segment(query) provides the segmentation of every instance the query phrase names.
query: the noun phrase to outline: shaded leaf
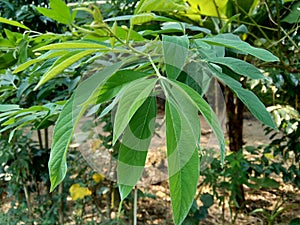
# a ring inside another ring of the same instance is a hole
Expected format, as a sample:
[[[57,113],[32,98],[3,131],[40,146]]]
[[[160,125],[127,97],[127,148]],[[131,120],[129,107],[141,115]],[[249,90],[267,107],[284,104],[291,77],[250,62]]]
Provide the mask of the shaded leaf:
[[[244,53],[252,55],[262,60],[269,62],[278,61],[279,59],[271,53],[268,51],[264,49],[254,47],[247,43],[241,40],[234,35],[230,34],[225,34],[221,35],[218,35],[214,37],[204,38],[200,40],[213,45],[217,45],[238,50]]]
[[[147,99],[136,112],[129,123],[129,124],[125,130],[120,147],[119,152],[118,169],[117,167],[118,182],[121,198],[123,200],[125,199],[141,177],[144,169],[147,154],[148,150],[155,127],[156,107],[156,97],[148,97]]]
[[[204,118],[212,129],[218,141],[220,148],[221,156],[221,160],[223,164],[224,162],[226,149],[225,148],[225,143],[223,131],[216,115],[212,109],[209,105],[198,93],[188,86],[179,82],[175,82],[180,88],[177,89],[178,92],[181,92],[182,95],[186,95],[186,99],[187,97],[191,103],[200,111]],[[176,87],[175,84],[174,87]]]
[[[121,67],[123,63],[119,62],[96,73],[87,79],[79,85],[75,92],[72,96],[67,102],[63,108],[59,116],[56,124],[54,130],[49,162],[48,163],[51,185],[50,191],[53,191],[56,186],[63,180],[66,174],[67,168],[66,160],[66,156],[68,148],[73,136],[74,130],[80,119],[90,104],[95,103],[96,103],[98,93],[101,86],[106,79],[117,71]],[[89,104],[86,104],[87,101]]]
[[[135,113],[138,109],[148,97],[151,93],[158,79],[148,79],[142,78],[129,83],[129,84],[124,87],[119,96],[119,104],[116,113],[114,121],[113,136],[113,144],[115,144],[117,140],[121,135],[124,130]]]
[[[149,76],[151,74],[143,72],[131,70],[120,70],[111,76],[105,83],[101,88],[98,98],[98,103],[104,102],[115,97],[124,86],[128,83],[137,79]]]
[[[200,198],[201,202],[202,202],[204,207],[208,208],[212,206],[214,202],[214,200],[213,195],[206,193],[205,193],[201,195]]]
[[[286,22],[291,24],[296,23],[300,20],[300,2],[298,2],[294,4],[292,8],[290,13],[282,20],[282,22]]]
[[[214,68],[210,67],[215,76],[230,88],[239,98],[247,107],[254,116],[263,123],[268,126],[272,128],[277,129],[276,125],[273,120],[269,113],[266,109],[264,105],[255,94],[248,90],[244,89],[240,83],[227,75],[220,72]]]
[[[177,224],[181,224],[187,215],[193,203],[199,174],[198,144],[200,140],[200,124],[197,109],[186,96],[188,95],[178,91],[178,86],[169,80],[164,79],[160,82],[167,99],[166,104],[166,138],[167,146],[168,168],[170,192],[174,223]]]
[[[163,35],[162,38],[163,50],[163,54],[164,60],[166,67],[167,76],[172,79],[176,79],[182,70],[187,58],[189,50],[189,40],[187,36],[171,36]]]
[[[217,57],[213,58],[208,58],[207,60],[210,62],[226,66],[236,73],[250,78],[253,79],[261,79],[265,78],[261,72],[254,66],[253,65],[241,60],[235,58],[227,57]]]

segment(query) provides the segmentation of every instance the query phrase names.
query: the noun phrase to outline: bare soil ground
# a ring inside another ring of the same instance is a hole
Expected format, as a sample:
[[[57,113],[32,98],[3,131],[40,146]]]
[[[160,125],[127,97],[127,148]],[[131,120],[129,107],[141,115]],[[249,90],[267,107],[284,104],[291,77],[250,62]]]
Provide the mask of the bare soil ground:
[[[173,224],[172,220],[171,203],[167,179],[167,168],[165,154],[165,149],[164,126],[162,128],[152,142],[146,168],[139,186],[142,191],[147,194],[152,194],[156,198],[147,197],[139,198],[137,214],[139,225],[153,225],[157,224],[162,225],[169,225]],[[293,185],[281,183],[280,189],[266,189],[254,190],[250,189],[245,186],[245,194],[247,203],[244,210],[238,212],[234,211],[233,214],[238,213],[234,224],[241,225],[263,225],[268,224],[267,219],[262,213],[250,214],[253,210],[261,208],[271,213],[279,202],[285,201],[281,208],[285,210],[277,216],[272,224],[279,225],[288,225],[290,220],[300,216],[300,192]],[[116,162],[112,162],[110,156],[99,149],[95,148],[96,143],[94,139],[88,142],[79,146],[83,156],[91,167],[104,174],[108,180],[114,180],[116,176],[115,171]],[[246,145],[255,146],[266,144],[270,141],[264,133],[261,123],[251,117],[244,120],[244,138]],[[219,205],[216,199],[213,206],[209,208],[209,216],[204,220],[199,222],[200,225],[229,225],[233,224],[233,217],[227,204],[223,205]],[[203,148],[218,148],[217,143],[210,129],[206,123],[202,120],[202,132],[201,143]],[[212,193],[211,188],[205,186],[199,187],[202,193]],[[79,143],[81,139],[86,138],[85,134],[80,134],[76,136]],[[7,199],[6,204],[0,207],[2,211],[6,206],[5,212],[9,204],[10,199]],[[272,177],[279,181],[279,177]],[[133,224],[129,220],[127,224]],[[65,223],[68,224],[76,224],[74,223]]]
[[[198,224],[216,225],[219,224],[233,224],[234,215],[237,215],[234,224],[253,225],[261,225],[268,224],[267,219],[262,213],[250,214],[256,209],[265,209],[270,215],[278,203],[285,201],[280,210],[283,210],[271,224],[283,225],[288,224],[290,220],[300,216],[300,191],[292,185],[282,183],[279,177],[273,177],[281,183],[280,189],[268,189],[252,190],[245,186],[246,206],[242,211],[233,211],[231,215],[229,205],[219,205],[216,199],[214,204],[209,210],[209,217]],[[167,179],[167,168],[165,156],[165,148],[164,127],[162,126],[156,138],[152,142],[148,157],[145,171],[142,179],[139,183],[139,187],[143,192],[156,196],[155,199],[147,197],[138,199],[138,224],[154,224],[167,225],[172,224],[171,204]],[[251,117],[244,120],[244,140],[246,145],[253,146],[268,144],[269,138],[264,133],[262,123]],[[206,123],[202,120],[202,135],[201,139],[202,147],[207,148],[218,148],[217,143],[211,131]],[[96,160],[90,158],[88,152],[85,151],[84,156],[93,168],[97,168],[100,173],[106,172],[107,176],[111,175],[110,179],[115,179],[115,173],[111,171],[104,171],[101,165],[105,165],[105,159],[99,160],[99,154],[93,154]],[[211,187],[199,187],[202,193],[212,193]]]

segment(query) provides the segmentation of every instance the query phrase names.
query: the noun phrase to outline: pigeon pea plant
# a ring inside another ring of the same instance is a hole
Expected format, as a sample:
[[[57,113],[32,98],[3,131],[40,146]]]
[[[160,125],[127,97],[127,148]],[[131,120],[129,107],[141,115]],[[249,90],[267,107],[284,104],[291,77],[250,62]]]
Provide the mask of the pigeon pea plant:
[[[52,62],[40,79],[34,90],[37,90],[51,79],[57,79],[64,70],[77,63],[96,65],[82,80],[62,109],[55,126],[49,162],[49,169],[52,191],[61,183],[67,172],[66,156],[76,126],[80,119],[91,106],[99,107],[109,102],[108,106],[101,112],[101,117],[114,111],[112,144],[119,143],[117,178],[121,199],[125,199],[141,177],[151,139],[154,133],[157,108],[157,96],[165,95],[166,142],[167,150],[169,184],[174,224],[182,224],[193,203],[199,176],[199,159],[198,155],[200,135],[199,111],[211,127],[219,143],[222,163],[225,156],[225,143],[222,129],[214,112],[203,97],[210,83],[214,79],[227,86],[240,98],[257,119],[275,129],[274,122],[262,103],[251,91],[244,89],[238,79],[243,76],[253,79],[263,79],[264,77],[256,67],[238,58],[226,57],[232,52],[242,55],[250,55],[266,62],[278,61],[276,57],[266,50],[253,47],[241,40],[238,36],[228,33],[212,36],[208,30],[182,22],[177,15],[183,16],[189,6],[182,1],[164,1],[160,0],[140,1],[132,15],[103,19],[100,9],[94,6],[70,9],[62,0],[50,0],[50,8],[36,8],[40,13],[69,27],[72,34],[72,38],[58,42],[47,43],[34,49],[35,57],[17,67],[13,72],[17,74],[33,65],[43,65],[47,62]],[[80,26],[76,24],[76,14],[79,10],[93,16],[93,22]],[[144,31],[141,25],[146,23],[160,24],[161,29]],[[22,24],[1,19],[2,22],[25,28]],[[129,21],[130,27],[117,26],[123,21]]]

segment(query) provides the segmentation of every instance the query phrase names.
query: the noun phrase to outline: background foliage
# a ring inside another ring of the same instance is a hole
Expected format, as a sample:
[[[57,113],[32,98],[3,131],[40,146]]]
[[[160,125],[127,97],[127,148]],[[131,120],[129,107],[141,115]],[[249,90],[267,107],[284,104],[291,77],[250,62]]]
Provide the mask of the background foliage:
[[[271,144],[257,148],[246,147],[246,151],[263,156],[252,161],[247,159],[241,151],[226,156],[225,168],[220,167],[220,162],[217,158],[204,173],[205,182],[212,186],[213,194],[218,201],[223,202],[227,199],[226,195],[221,197],[219,189],[227,190],[231,207],[243,207],[243,186],[247,185],[251,188],[278,188],[278,183],[267,177],[273,173],[280,175],[285,183],[291,182],[299,187],[299,81],[299,35],[297,35],[299,16],[297,1],[250,1],[246,2],[232,1],[208,1],[205,7],[195,1],[187,1],[191,7],[187,9],[179,1],[171,4],[154,1],[138,5],[136,1],[112,1],[101,6],[101,12],[95,7],[70,11],[63,6],[58,9],[54,6],[60,1],[52,1],[51,12],[34,6],[43,7],[49,5],[41,1],[29,2],[17,1],[13,4],[6,1],[0,1],[1,17],[21,22],[23,24],[13,24],[2,19],[1,53],[0,57],[1,65],[0,89],[1,99],[1,161],[2,167],[1,186],[2,195],[14,196],[8,217],[3,215],[3,219],[9,223],[37,221],[39,217],[51,224],[64,220],[64,209],[69,188],[73,183],[82,196],[74,205],[74,218],[78,223],[82,223],[86,202],[93,201],[95,210],[102,208],[104,199],[114,196],[116,184],[103,180],[97,180],[92,172],[84,173],[87,169],[84,164],[79,168],[71,164],[80,158],[75,151],[68,154],[70,172],[65,181],[53,196],[48,196],[49,181],[47,170],[49,151],[48,127],[56,123],[63,123],[56,119],[65,117],[69,103],[81,105],[75,97],[81,95],[87,81],[80,84],[83,74],[90,70],[89,65],[100,56],[96,52],[102,52],[106,55],[111,46],[121,59],[132,57],[129,66],[125,67],[123,62],[102,71],[110,78],[105,80],[105,90],[113,87],[117,93],[102,93],[95,103],[105,102],[118,93],[119,103],[115,124],[114,133],[104,138],[107,144],[115,142],[128,123],[135,135],[140,138],[149,137],[149,133],[138,133],[134,123],[146,109],[152,105],[154,100],[141,98],[135,100],[138,105],[125,105],[134,99],[129,93],[138,93],[151,85],[160,84],[167,97],[166,111],[169,140],[177,140],[176,134],[182,127],[177,127],[174,118],[184,118],[186,112],[181,108],[190,109],[191,113],[197,109],[207,115],[208,108],[202,108],[204,103],[200,97],[203,87],[198,87],[181,72],[186,59],[191,56],[184,50],[196,48],[200,57],[210,63],[202,64],[196,61],[189,64],[191,68],[195,65],[207,71],[231,88],[259,119],[272,126],[272,121],[254,109],[257,105],[251,105],[257,99],[238,85],[239,77],[243,77],[242,85],[254,90],[269,108],[280,131],[280,135],[276,132],[266,129],[267,133],[274,133]],[[174,176],[170,181],[171,196],[173,200],[174,221],[179,224],[188,213],[187,221],[195,223],[207,216],[207,210],[211,205],[206,194],[201,200],[203,205],[198,208],[193,199],[195,190],[182,189],[182,195],[176,192],[174,184],[178,182],[191,184],[192,180]],[[124,69],[134,68],[137,74],[128,73],[135,78],[116,83],[113,74],[120,69],[124,74]],[[226,32],[232,32],[253,46],[262,47],[271,51],[279,58],[278,62],[272,63],[259,60],[274,61],[274,57],[247,45]],[[136,175],[129,184],[119,186],[123,201],[141,175]],[[128,41],[136,42],[145,41],[160,47],[155,48],[147,46],[141,51]],[[125,156],[128,148],[120,146],[119,158],[130,165],[135,162]],[[142,16],[130,17],[117,17],[118,23],[114,23],[114,19],[108,19],[105,24],[101,19],[133,14],[132,9]],[[127,121],[123,122],[124,108],[133,107]],[[214,121],[207,118],[212,124],[222,146],[222,138]],[[57,185],[65,175],[65,170],[58,180],[52,179],[52,185]],[[171,155],[174,142],[167,140],[167,146]],[[140,157],[143,165],[144,154],[132,151],[135,157]],[[191,200],[182,210],[177,207],[187,199]],[[107,126],[112,133],[111,118],[106,117]],[[62,9],[66,11],[62,17],[53,15]],[[64,127],[64,131],[71,131],[74,125],[72,122],[69,127]],[[221,67],[226,76],[210,65]],[[221,182],[219,177],[230,177],[229,181]],[[167,49],[174,48],[180,51],[177,55]],[[189,22],[177,24],[168,22],[177,20]],[[106,201],[105,205],[108,212],[112,202]],[[259,67],[259,71],[244,62],[248,62]],[[191,99],[181,96],[177,93],[187,93]],[[141,54],[140,61],[134,58],[135,53]],[[23,32],[26,27],[38,32]],[[28,213],[26,217],[20,214],[25,208]],[[37,139],[32,141],[32,133],[37,133]],[[134,26],[139,32],[127,31]],[[73,93],[75,103],[70,100],[65,104]],[[103,61],[117,63],[108,57]],[[40,208],[35,202],[45,202]],[[275,217],[269,217],[268,222],[274,222]],[[194,124],[192,117],[185,122]],[[98,70],[105,68],[106,64],[98,66]],[[110,212],[104,216],[109,222]],[[193,38],[188,39],[182,34],[188,34]],[[148,117],[143,123],[148,123],[152,117]],[[190,130],[191,137],[198,132]],[[187,101],[176,103],[178,99],[184,99]],[[65,143],[64,155],[69,143]],[[151,55],[151,60],[146,59],[147,54]],[[126,51],[122,55],[118,48]],[[194,107],[186,104],[190,100]],[[271,153],[276,161],[268,157]],[[267,78],[262,80],[261,72]],[[194,159],[192,164],[196,164],[196,153]],[[183,14],[179,12],[183,9],[187,10]],[[246,73],[246,68],[254,72]],[[54,139],[54,147],[59,140]],[[178,78],[181,82],[170,80]],[[86,42],[77,42],[83,38]],[[53,43],[65,43],[60,46]],[[107,104],[116,104],[115,100]],[[175,14],[173,9],[180,9]],[[233,179],[238,174],[239,180]],[[85,110],[84,106],[78,116]],[[182,83],[189,85],[192,89]]]

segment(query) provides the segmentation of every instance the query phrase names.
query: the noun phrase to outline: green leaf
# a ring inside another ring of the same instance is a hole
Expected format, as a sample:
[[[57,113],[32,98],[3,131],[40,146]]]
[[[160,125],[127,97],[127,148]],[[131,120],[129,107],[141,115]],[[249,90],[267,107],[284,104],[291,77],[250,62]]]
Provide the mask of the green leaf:
[[[236,73],[250,78],[253,79],[261,79],[265,78],[261,72],[254,66],[253,65],[241,60],[235,58],[227,57],[217,57],[213,58],[208,58],[207,60],[210,62],[218,64],[223,65],[229,68]]]
[[[52,192],[57,185],[63,180],[66,174],[67,170],[66,156],[68,148],[73,136],[74,129],[78,122],[80,116],[78,115],[73,118],[73,110],[74,94],[69,100],[68,100],[59,116],[54,129],[52,145],[48,165],[50,177],[51,185],[50,191]]]
[[[147,99],[136,112],[129,123],[129,124],[125,130],[120,147],[119,151],[118,166],[117,170],[118,182],[121,197],[121,201],[125,199],[141,177],[143,172],[147,154],[148,150],[154,131],[155,127],[156,107],[156,97],[148,97]]]
[[[67,168],[66,159],[66,155],[68,148],[73,136],[74,130],[79,121],[83,114],[85,112],[89,105],[84,103],[89,102],[89,104],[96,103],[98,93],[101,87],[106,79],[113,74],[122,66],[123,62],[119,62],[96,73],[87,79],[79,85],[75,92],[63,108],[54,129],[52,145],[50,154],[50,158],[48,163],[51,185],[51,191],[63,180],[66,174]]]
[[[131,20],[135,18],[135,17],[139,18],[140,16],[138,15],[147,15],[148,19],[149,18],[149,14],[152,18],[151,22],[152,21],[156,21],[169,22],[176,22],[176,20],[172,19],[167,17],[159,16],[153,13],[146,13],[144,14],[130,15],[120,16],[109,18],[104,20],[104,22],[118,21],[122,21]],[[138,18],[137,20],[139,20]]]
[[[15,57],[14,51],[8,51],[10,52],[0,53],[0,69],[6,69],[14,65],[17,61],[17,59]]]
[[[206,63],[205,63],[201,61],[192,60],[188,60],[190,61],[183,69],[184,73],[181,73],[177,80],[178,80],[186,84],[192,88],[196,91],[202,96],[207,92],[212,80],[213,76]]]
[[[254,94],[250,91],[243,88],[239,82],[227,75],[220,72],[211,66],[210,65],[211,70],[215,76],[230,88],[239,98],[247,107],[254,116],[263,123],[268,126],[272,128],[277,129],[276,125],[273,120],[269,113],[266,109],[264,105],[255,94]]]
[[[133,16],[130,20],[131,25],[136,25],[145,23],[155,20],[155,14],[151,13],[141,13],[143,14],[138,14]]]
[[[126,29],[125,29],[122,27],[117,26],[116,29],[115,35],[119,38],[123,40],[126,40],[128,37],[128,33],[129,31]],[[142,35],[137,32],[133,30],[130,31],[129,35],[129,39],[135,41],[144,41],[144,39]]]
[[[178,0],[142,0],[144,1],[140,1],[140,2],[134,13],[134,14],[138,14],[142,12],[151,12],[155,11],[160,12],[182,11],[188,8],[186,6],[184,3],[184,1]]]
[[[288,225],[299,225],[300,223],[300,218],[295,218],[291,220]]]
[[[79,52],[75,54],[71,52],[72,53],[66,53],[71,56],[54,66],[55,67],[50,67],[50,68],[43,76],[40,80],[37,85],[34,89],[35,90],[48,81],[61,73],[62,71],[70,66],[82,58],[93,53],[97,51],[98,50],[84,50],[86,51]],[[62,57],[64,57],[63,55]]]
[[[39,62],[43,61],[47,59],[54,58],[63,55],[67,53],[66,51],[50,51],[46,53],[35,59],[30,60],[22,64],[16,68],[13,72],[13,73],[17,73],[22,71],[29,67],[30,66]]]
[[[198,144],[200,140],[200,123],[198,115],[198,111],[184,92],[183,93],[178,91],[178,86],[169,80],[168,79],[161,80],[161,85],[166,96],[166,138],[167,146],[168,168],[170,192],[173,214],[174,224],[181,224],[187,215],[193,203],[198,181],[199,171]]]
[[[28,30],[29,30],[31,29],[26,26],[16,21],[11,20],[1,17],[0,18],[0,23],[3,23],[18,27]]]
[[[162,38],[163,50],[163,54],[164,60],[166,67],[167,76],[172,79],[176,79],[182,70],[187,58],[189,49],[189,40],[187,36],[169,36],[163,35]]]
[[[260,178],[250,177],[251,181],[255,182],[260,188],[272,188],[276,189],[280,187],[280,184],[275,180],[271,178],[267,177]]]
[[[67,25],[71,25],[73,21],[73,17],[71,14],[70,10],[66,4],[63,0],[50,0],[50,5],[51,9],[44,8],[40,7],[36,7],[36,8],[39,12],[45,16],[50,18],[63,24]]]
[[[200,112],[203,116],[204,118],[212,129],[218,141],[220,148],[221,160],[223,164],[224,162],[226,150],[225,147],[225,141],[223,131],[221,126],[218,120],[218,118],[212,109],[206,101],[195,91],[190,87],[182,83],[176,81],[176,83],[180,88],[176,89],[179,90],[177,91],[182,93],[182,95],[187,95],[186,98],[188,98],[192,103]],[[176,87],[175,84],[174,87]]]
[[[264,49],[256,48],[245,42],[239,39],[239,37],[237,40],[237,36],[230,34],[224,34],[222,35],[218,35],[214,37],[206,38],[200,40],[213,45],[225,46],[224,47],[235,49],[245,53],[248,54],[252,55],[264,61],[271,62],[280,60],[278,58],[268,51]]]
[[[205,194],[201,194],[200,199],[203,204],[204,207],[208,208],[212,206],[214,201],[214,199],[212,195],[207,193],[203,193]]]
[[[131,70],[120,70],[110,77],[101,88],[98,98],[98,103],[101,103],[111,99],[116,96],[119,92],[127,83],[131,82],[140,78],[146,77],[151,75],[151,74],[143,72]]]
[[[103,48],[109,49],[108,48],[106,45],[103,45],[98,43],[81,41],[75,41],[73,42],[69,42],[57,43],[44,46],[34,50],[35,52],[38,51],[47,50],[51,50],[70,49],[77,49],[75,50],[84,49],[99,49],[103,50]]]
[[[282,22],[286,22],[292,24],[297,23],[300,19],[300,2],[298,2],[294,4],[292,8],[290,13],[282,20]]]
[[[0,39],[0,44],[1,50],[5,50],[3,49],[7,50],[14,49],[16,46],[16,44],[10,40],[6,39]]]
[[[0,112],[6,112],[11,111],[18,110],[20,109],[19,105],[7,104],[0,104]]]
[[[135,113],[138,109],[148,97],[151,93],[155,86],[157,79],[148,79],[142,78],[137,80],[136,80],[127,84],[118,96],[119,100],[119,104],[116,113],[114,121],[113,136],[113,144],[115,144],[117,140],[121,135],[124,130]]]

